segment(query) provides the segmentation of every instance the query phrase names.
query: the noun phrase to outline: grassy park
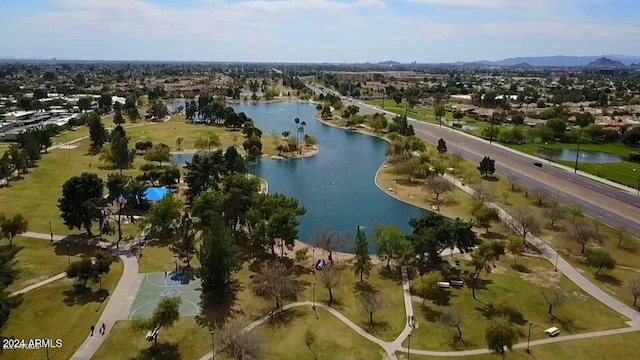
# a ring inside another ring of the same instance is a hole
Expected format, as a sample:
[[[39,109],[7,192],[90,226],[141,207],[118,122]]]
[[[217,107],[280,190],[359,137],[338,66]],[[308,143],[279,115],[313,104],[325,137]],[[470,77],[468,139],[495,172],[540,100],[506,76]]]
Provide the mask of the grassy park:
[[[514,351],[506,353],[504,359],[509,360],[545,360],[568,359],[605,360],[632,360],[637,358],[637,355],[640,350],[640,343],[637,341],[638,335],[637,331],[631,333],[586,339],[568,341],[551,344],[536,346],[531,348],[531,354],[527,354],[524,349],[514,349]],[[500,359],[500,357],[494,354],[485,354],[472,356],[446,357],[450,360],[489,360]],[[415,359],[428,360],[435,359],[437,357],[423,356],[410,353],[410,358]],[[407,359],[406,352],[396,352],[398,359]]]
[[[69,254],[71,261],[76,261],[78,256],[89,255],[96,251],[94,247],[72,244],[68,246],[56,242],[51,244],[46,240],[21,237],[16,237],[14,240],[15,251],[17,251],[15,269],[17,269],[17,275],[15,280],[8,288],[9,291],[14,292],[41,281],[66,271],[68,263],[67,254]],[[1,240],[0,247],[8,246],[8,240]]]
[[[39,338],[62,339],[64,345],[60,348],[50,349],[49,353],[52,359],[68,359],[82,343],[88,334],[90,326],[97,322],[105,305],[109,298],[104,302],[100,303],[100,295],[104,293],[111,293],[115,287],[123,271],[123,264],[117,259],[111,266],[111,270],[102,280],[103,293],[99,292],[99,284],[89,283],[90,291],[80,292],[74,289],[72,279],[61,279],[25,294],[21,305],[11,313],[11,317],[2,333],[18,338]],[[44,348],[40,351],[26,350],[13,351],[4,354],[5,359],[36,359],[45,358]]]
[[[533,323],[531,336],[532,340],[546,338],[543,330],[556,325],[564,335],[625,327],[625,319],[604,305],[587,295],[568,279],[553,270],[553,265],[543,259],[519,257],[515,267],[512,256],[505,256],[494,267],[491,274],[482,273],[480,284],[476,292],[478,300],[473,300],[470,285],[474,270],[463,258],[459,267],[454,267],[454,271],[459,271],[466,284],[464,288],[440,289],[422,292],[424,279],[416,278],[412,284],[412,294],[414,294],[414,312],[418,326],[414,331],[411,340],[412,348],[429,350],[452,351],[486,347],[484,336],[485,329],[491,319],[497,315],[496,307],[502,304],[509,304],[512,308],[511,321],[516,324],[522,341],[526,340],[529,322]],[[444,307],[450,307],[461,311],[463,320],[461,326],[464,342],[454,343],[453,338],[457,333],[456,328],[438,322]],[[559,285],[568,295],[567,302],[553,311],[554,317],[547,315],[548,307],[541,289]]]

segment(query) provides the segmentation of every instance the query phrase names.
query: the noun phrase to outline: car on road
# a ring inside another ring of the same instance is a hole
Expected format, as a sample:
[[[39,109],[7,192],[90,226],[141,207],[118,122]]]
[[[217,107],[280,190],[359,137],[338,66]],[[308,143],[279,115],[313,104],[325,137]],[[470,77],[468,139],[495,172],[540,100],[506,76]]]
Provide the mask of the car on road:
[[[536,162],[535,161],[534,166],[541,167],[542,167],[542,163],[540,162]]]

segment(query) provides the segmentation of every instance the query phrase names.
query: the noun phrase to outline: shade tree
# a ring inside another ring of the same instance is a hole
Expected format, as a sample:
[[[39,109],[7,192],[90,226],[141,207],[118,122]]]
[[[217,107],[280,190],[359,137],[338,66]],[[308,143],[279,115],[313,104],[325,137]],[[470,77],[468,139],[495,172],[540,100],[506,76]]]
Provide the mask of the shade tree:
[[[568,299],[568,295],[564,289],[559,286],[553,286],[549,288],[542,288],[541,291],[542,295],[546,302],[548,306],[548,315],[554,317],[553,313],[553,309],[562,306]]]
[[[511,219],[506,222],[509,229],[514,233],[522,237],[523,241],[526,242],[526,238],[529,234],[537,232],[541,229],[538,222],[534,215],[530,210],[523,206],[518,206],[510,213]]]
[[[382,296],[379,291],[371,290],[365,290],[360,293],[359,297],[359,301],[362,308],[369,316],[369,328],[372,329],[375,325],[374,317],[374,313],[381,309],[383,305],[383,300]]]
[[[340,273],[338,269],[336,263],[322,270],[317,273],[320,283],[328,290],[330,298],[329,299],[329,304],[333,303],[333,289],[339,284],[340,280]]]
[[[263,340],[259,332],[255,331],[248,331],[251,325],[250,321],[246,317],[235,316],[220,324],[216,324],[215,329],[215,347],[226,354],[231,358],[236,359],[257,359],[261,358]]]
[[[311,242],[312,246],[325,250],[328,254],[328,259],[333,266],[333,262],[334,264],[332,253],[344,247],[347,241],[346,234],[339,232],[333,230],[329,228],[323,228],[313,233]]]
[[[504,357],[505,349],[511,350],[518,339],[518,331],[514,324],[510,321],[508,317],[501,317],[491,320],[485,331],[485,337],[489,350],[499,354]]]
[[[172,242],[175,238],[177,230],[179,226],[179,222],[183,205],[182,202],[172,195],[167,195],[162,199],[153,204],[146,216],[144,222],[148,229],[148,234],[150,238],[154,238],[168,242]]]
[[[473,252],[471,256],[472,260],[471,262],[475,269],[472,285],[472,296],[474,300],[477,300],[476,295],[476,290],[480,276],[483,271],[488,274],[492,272],[492,267],[505,253],[505,246],[503,243],[496,241],[489,241],[481,244]]]
[[[587,265],[596,269],[595,276],[599,275],[602,270],[613,270],[616,265],[616,261],[610,253],[603,249],[597,248],[587,249],[585,260]]]
[[[180,306],[182,303],[182,298],[178,296],[173,297],[166,297],[161,299],[157,304],[153,312],[151,317],[137,320],[134,323],[134,328],[156,332],[163,328],[170,328],[180,319]],[[157,335],[154,338],[154,344],[157,345]]]
[[[477,168],[481,175],[486,178],[487,177],[494,174],[495,172],[495,160],[494,160],[489,157],[485,156],[481,161],[479,164]]]
[[[76,228],[85,230],[88,235],[92,235],[92,224],[102,218],[105,201],[103,194],[104,181],[96,174],[90,173],[84,173],[79,176],[75,176],[69,179],[63,184],[62,195],[58,201],[58,207],[65,225],[70,229]]]
[[[355,261],[353,265],[353,270],[356,275],[359,276],[361,285],[364,281],[364,275],[369,276],[370,271],[372,267],[371,260],[369,254],[369,244],[366,235],[359,225],[357,228],[355,241],[354,243],[353,252],[355,255]]]
[[[298,279],[293,273],[291,268],[287,268],[284,263],[275,260],[270,261],[263,265],[258,273],[254,275],[251,281],[251,290],[255,295],[275,301],[275,310],[280,312],[283,300],[295,298],[301,289]]]
[[[13,246],[13,239],[17,236],[21,234],[26,232],[28,228],[28,220],[25,219],[22,214],[18,213],[10,217],[5,216],[4,214],[0,213],[0,232],[1,238],[5,238],[9,240],[9,246]]]
[[[219,213],[215,213],[214,217],[208,217],[204,219],[199,226],[203,231],[201,237],[202,241],[197,253],[198,258],[201,266],[196,270],[202,282],[202,295],[203,302],[211,300],[215,303],[219,303],[225,300],[232,290],[233,281],[232,274],[239,269],[241,264],[239,250],[233,239],[231,231],[225,224]]]
[[[110,267],[114,260],[114,258],[108,251],[100,250],[94,254],[93,258],[88,256],[84,257],[80,260],[72,263],[68,266],[66,273],[67,278],[78,279],[81,283],[82,288],[86,288],[87,282],[90,280],[95,283],[99,282],[101,276],[105,275],[110,271]]]
[[[390,269],[390,263],[392,259],[402,266],[407,263],[413,256],[413,251],[411,243],[400,229],[395,225],[384,226],[380,225],[374,225],[373,234],[373,241],[377,251],[377,255],[380,260],[385,261],[388,269]]]

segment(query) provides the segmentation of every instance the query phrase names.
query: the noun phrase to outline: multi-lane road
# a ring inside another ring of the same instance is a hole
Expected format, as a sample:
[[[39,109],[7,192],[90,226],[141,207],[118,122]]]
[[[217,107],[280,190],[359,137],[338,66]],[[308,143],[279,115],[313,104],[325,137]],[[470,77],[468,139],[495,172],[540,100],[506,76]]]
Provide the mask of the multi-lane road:
[[[535,161],[528,156],[500,146],[495,146],[480,138],[444,127],[409,118],[416,131],[415,135],[434,145],[441,138],[446,140],[450,151],[457,153],[470,162],[478,163],[485,155],[496,160],[496,172],[508,178],[515,177],[518,183],[529,189],[542,188],[550,194],[569,206],[579,205],[585,214],[615,228],[623,227],[632,235],[640,239],[640,197],[636,195],[589,179],[574,173],[545,164],[540,168],[533,165]],[[370,114],[378,112],[383,112],[390,118],[396,115],[353,99],[343,98],[343,105],[358,105],[362,114]],[[333,91],[310,83],[312,90],[328,93]]]

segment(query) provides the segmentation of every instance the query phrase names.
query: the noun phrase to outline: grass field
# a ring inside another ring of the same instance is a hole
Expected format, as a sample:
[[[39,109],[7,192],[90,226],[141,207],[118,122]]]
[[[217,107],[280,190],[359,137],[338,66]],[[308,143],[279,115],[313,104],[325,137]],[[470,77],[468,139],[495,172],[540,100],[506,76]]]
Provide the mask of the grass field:
[[[165,271],[170,272],[175,270],[175,265],[173,262],[174,253],[171,252],[168,245],[162,245],[155,242],[151,242],[146,245],[142,251],[142,256],[139,262],[139,273],[146,273],[161,272]],[[194,255],[190,260],[191,265],[195,267],[199,266],[199,262],[197,256]]]
[[[552,344],[537,346],[531,348],[531,354],[527,354],[524,349],[518,349],[511,352],[506,352],[505,360],[553,360],[564,359],[587,360],[636,360],[640,351],[640,342],[637,341],[639,333],[630,333],[589,339],[568,341]],[[447,357],[448,360],[490,360],[501,359],[500,355],[490,354],[459,357]],[[410,359],[430,360],[443,359],[441,357],[420,356],[410,352]],[[406,352],[397,352],[398,360],[407,359]]]
[[[402,288],[400,279],[390,279],[380,273],[384,269],[379,265],[374,265],[369,276],[365,281],[366,285],[382,295],[383,306],[374,316],[376,324],[375,328],[369,330],[369,315],[361,308],[359,297],[362,286],[353,271],[351,266],[345,263],[340,265],[340,281],[337,287],[333,289],[334,300],[331,306],[364,329],[383,340],[390,341],[396,338],[404,328],[406,321]],[[329,296],[328,290],[323,287],[319,279],[315,280],[313,272],[300,277],[302,282],[307,284],[300,301],[308,301],[312,299],[312,283],[316,282],[315,297],[316,301],[328,304]]]
[[[11,292],[17,291],[38,282],[66,271],[68,265],[67,250],[68,250],[72,262],[77,260],[76,256],[89,255],[94,253],[96,249],[95,247],[71,244],[68,249],[66,245],[63,245],[56,242],[51,245],[46,240],[21,237],[16,237],[13,243],[17,251],[15,268],[18,272],[16,279],[12,285],[7,288]],[[8,246],[8,240],[1,240],[0,245],[3,247]]]
[[[606,144],[580,144],[580,152],[585,151],[602,152],[617,155],[621,157],[624,161],[617,163],[600,164],[584,163],[579,162],[578,166],[579,170],[629,186],[636,189],[640,184],[640,164],[628,161],[626,161],[630,153],[637,153],[639,149],[618,143],[608,143]],[[513,148],[529,154],[534,154],[538,151],[546,148],[559,149],[577,150],[577,144],[569,144],[556,143],[547,145],[541,144],[508,145]],[[559,161],[553,161],[572,168],[575,168],[575,161]]]
[[[305,344],[305,334],[308,328],[316,334],[316,342],[312,347],[317,359],[343,359],[347,360],[364,359],[376,360],[386,358],[382,348],[360,336],[328,312],[322,309],[317,309],[318,320],[311,308],[298,308],[283,316],[289,319],[284,324],[275,325],[279,323],[268,323],[257,328],[264,342],[262,359],[294,360],[303,359],[314,359],[312,352]]]
[[[90,326],[97,322],[106,303],[100,303],[98,292],[99,284],[91,284],[91,293],[79,296],[77,292],[72,292],[74,280],[65,278],[44,286],[24,295],[23,302],[17,309],[13,311],[5,329],[3,329],[3,336],[28,339],[39,338],[61,339],[63,343],[62,348],[50,349],[49,354],[52,359],[68,359],[82,343],[88,335]],[[118,259],[111,267],[110,273],[102,279],[102,287],[110,292],[114,289],[123,271],[123,265]],[[46,358],[44,349],[36,350],[21,350],[4,353],[2,359],[41,359]]]
[[[155,350],[152,343],[144,339],[145,332],[133,329],[133,321],[117,321],[108,337],[92,358],[96,360],[105,359],[150,359],[154,357],[158,359],[198,359],[211,350],[211,336],[207,328],[198,326],[194,317],[182,317],[172,327],[161,330],[158,340],[158,346]]]
[[[506,303],[512,306],[517,312],[511,319],[517,324],[521,338],[526,339],[529,322],[533,323],[531,339],[545,338],[544,329],[554,326],[560,328],[563,334],[573,334],[624,327],[627,320],[583,292],[568,279],[553,271],[553,267],[547,260],[519,257],[517,271],[512,268],[514,261],[511,256],[505,256],[492,270],[492,274],[481,276],[482,284],[476,292],[479,301],[473,300],[470,286],[462,289],[440,290],[428,295],[424,304],[418,300],[414,301],[414,312],[419,325],[415,330],[411,339],[412,348],[429,350],[461,350],[485,347],[484,332],[490,318],[495,316],[487,305]],[[462,331],[465,344],[458,343],[454,348],[452,338],[457,332],[454,328],[438,323],[437,319],[446,305],[462,311],[463,315]],[[568,303],[554,310],[555,319],[547,314],[548,306],[541,292],[541,286],[560,285],[569,295]],[[473,268],[466,265],[463,260],[462,274],[468,271],[473,272]],[[420,279],[415,279],[413,288],[419,288]],[[466,283],[470,283],[469,275],[461,275]],[[418,293],[412,289],[413,294]]]

